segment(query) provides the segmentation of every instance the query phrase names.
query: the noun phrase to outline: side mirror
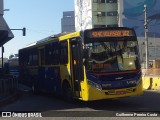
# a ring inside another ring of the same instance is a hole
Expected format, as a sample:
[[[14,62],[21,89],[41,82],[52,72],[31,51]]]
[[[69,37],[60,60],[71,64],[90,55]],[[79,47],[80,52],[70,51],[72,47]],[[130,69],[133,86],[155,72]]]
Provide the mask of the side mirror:
[[[82,55],[83,58],[87,59],[89,56],[89,50],[88,49],[84,49]]]

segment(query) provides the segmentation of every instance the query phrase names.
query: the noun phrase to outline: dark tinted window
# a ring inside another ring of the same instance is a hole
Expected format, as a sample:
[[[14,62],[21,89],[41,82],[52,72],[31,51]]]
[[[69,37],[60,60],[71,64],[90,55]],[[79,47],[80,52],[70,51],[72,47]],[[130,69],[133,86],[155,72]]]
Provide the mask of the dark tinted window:
[[[64,42],[60,42],[60,63],[63,64],[67,64],[68,62],[68,45],[67,41],[62,41]]]
[[[58,42],[53,42],[55,43],[49,43],[49,44],[45,46],[45,61],[46,65],[55,65],[59,64],[59,46]]]

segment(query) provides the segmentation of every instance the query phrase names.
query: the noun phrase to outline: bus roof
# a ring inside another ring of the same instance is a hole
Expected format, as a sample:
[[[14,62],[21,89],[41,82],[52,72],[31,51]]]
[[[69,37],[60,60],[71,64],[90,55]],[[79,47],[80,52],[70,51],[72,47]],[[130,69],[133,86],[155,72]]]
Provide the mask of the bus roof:
[[[62,41],[62,40],[76,37],[80,36],[80,32],[72,32],[74,33],[70,33],[59,37],[59,40]]]

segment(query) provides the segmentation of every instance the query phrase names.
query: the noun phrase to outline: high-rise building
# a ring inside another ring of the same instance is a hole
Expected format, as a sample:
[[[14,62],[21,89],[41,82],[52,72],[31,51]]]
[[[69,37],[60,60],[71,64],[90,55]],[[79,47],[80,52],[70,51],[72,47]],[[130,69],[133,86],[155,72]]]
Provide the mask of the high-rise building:
[[[81,30],[94,28],[101,27],[109,27],[118,26],[118,22],[117,15],[118,7],[117,0],[75,0],[75,27],[76,31],[80,31]]]
[[[75,31],[75,22],[74,11],[66,11],[64,12],[63,13],[63,18],[61,20],[61,32],[71,32]]]

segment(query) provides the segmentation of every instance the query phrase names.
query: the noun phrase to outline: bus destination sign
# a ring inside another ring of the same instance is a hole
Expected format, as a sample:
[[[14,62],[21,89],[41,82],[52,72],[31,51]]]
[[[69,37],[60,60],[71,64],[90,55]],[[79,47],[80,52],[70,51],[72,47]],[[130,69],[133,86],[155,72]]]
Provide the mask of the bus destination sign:
[[[95,38],[110,37],[122,37],[125,36],[123,37],[128,36],[133,36],[133,31],[131,30],[104,30],[102,31],[90,31],[89,36],[91,38]]]

